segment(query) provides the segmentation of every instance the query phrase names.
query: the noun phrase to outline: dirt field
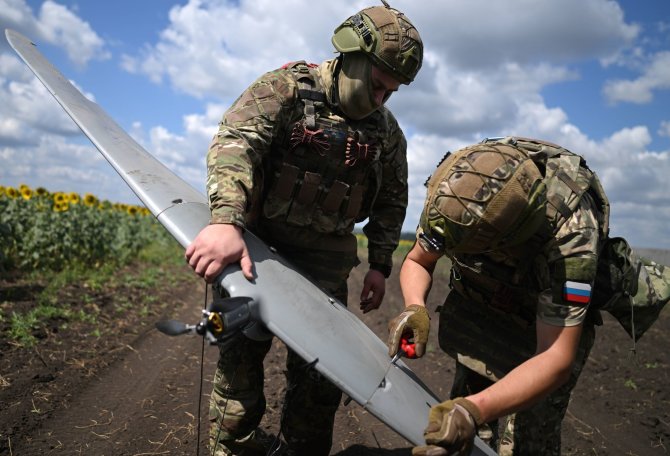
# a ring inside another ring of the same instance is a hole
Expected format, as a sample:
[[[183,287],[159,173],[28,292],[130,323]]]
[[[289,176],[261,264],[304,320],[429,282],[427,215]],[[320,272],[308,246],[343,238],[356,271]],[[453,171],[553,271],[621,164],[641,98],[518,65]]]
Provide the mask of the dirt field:
[[[102,323],[109,329],[100,337],[91,336],[91,323],[80,323],[63,331],[60,321],[50,321],[47,330],[36,335],[40,342],[32,349],[21,349],[4,338],[0,339],[0,454],[13,456],[48,455],[196,455],[206,455],[206,408],[217,351],[194,337],[169,338],[152,328],[161,315],[195,322],[204,303],[204,285],[193,277],[149,292],[157,294],[156,308],[166,309],[149,316],[126,306],[123,313],[118,313],[120,302],[132,301],[133,296],[98,291],[93,302],[77,298],[84,291],[73,287],[60,292],[73,308],[86,311],[93,304],[105,310]],[[637,356],[631,356],[631,341],[617,322],[608,318],[599,330],[595,348],[575,392],[564,424],[563,453],[569,455],[668,455],[670,436],[670,306],[637,346]],[[410,445],[353,402],[339,409],[332,455],[410,455]],[[261,427],[271,440],[277,434],[284,386],[283,366],[284,348],[277,340],[266,360],[266,390],[268,409]],[[439,397],[447,398],[454,364],[438,349],[434,330],[426,357],[407,363]],[[0,279],[0,303],[5,315],[34,304],[35,294],[44,284],[5,279]],[[382,309],[361,317],[381,338],[385,338],[387,321],[402,308],[396,274],[388,282],[387,296]],[[356,313],[363,268],[353,272],[350,283],[350,308]],[[433,288],[429,307],[434,309],[446,289],[446,283],[438,281]],[[6,318],[0,325],[3,332],[9,323]],[[201,408],[201,419],[198,423],[198,403]]]

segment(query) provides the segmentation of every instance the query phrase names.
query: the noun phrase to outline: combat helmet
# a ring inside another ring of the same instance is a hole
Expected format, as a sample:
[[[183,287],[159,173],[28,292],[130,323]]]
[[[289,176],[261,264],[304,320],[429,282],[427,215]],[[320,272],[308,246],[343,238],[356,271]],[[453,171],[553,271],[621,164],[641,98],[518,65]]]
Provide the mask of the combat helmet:
[[[512,144],[484,142],[460,150],[448,156],[438,167],[427,183],[428,191],[419,226],[426,241],[436,250],[458,253],[480,253],[519,244],[528,239],[546,222],[546,188],[539,169],[524,150]]]
[[[370,57],[375,65],[382,67],[396,78],[400,83],[407,84],[413,81],[421,66],[423,55],[423,44],[418,32],[414,26],[404,14],[391,7],[383,0],[384,6],[375,6],[364,9],[350,17],[337,27],[331,40],[338,52],[345,54],[355,52],[362,52]]]

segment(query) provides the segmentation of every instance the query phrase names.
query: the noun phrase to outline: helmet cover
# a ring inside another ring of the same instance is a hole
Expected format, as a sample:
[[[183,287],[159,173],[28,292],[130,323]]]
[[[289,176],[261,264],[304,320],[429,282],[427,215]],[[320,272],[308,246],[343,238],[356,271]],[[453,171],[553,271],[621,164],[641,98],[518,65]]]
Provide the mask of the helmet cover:
[[[428,192],[419,227],[442,247],[452,252],[479,253],[520,243],[531,237],[545,220],[546,188],[539,170],[524,150],[512,145],[499,143],[483,143],[464,148],[451,155],[439,166],[428,182]]]
[[[383,6],[377,6],[364,9],[349,18],[336,28],[331,41],[337,50],[342,53],[362,52],[372,59],[374,64],[380,67],[393,76],[401,83],[408,84],[413,81],[421,66],[423,55],[423,44],[417,30],[405,15],[397,10],[390,7],[385,1]]]

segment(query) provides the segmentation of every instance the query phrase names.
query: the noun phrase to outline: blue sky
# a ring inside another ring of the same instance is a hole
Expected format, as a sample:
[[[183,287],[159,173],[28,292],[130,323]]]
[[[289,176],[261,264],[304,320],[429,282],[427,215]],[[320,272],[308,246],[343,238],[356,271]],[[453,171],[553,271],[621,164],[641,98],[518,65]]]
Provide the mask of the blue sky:
[[[670,3],[666,0],[505,0],[451,0],[428,2],[394,0],[391,5],[405,12],[419,29],[426,47],[424,66],[416,81],[393,96],[388,103],[407,135],[410,178],[410,203],[404,230],[414,231],[425,193],[422,184],[444,153],[492,136],[516,135],[544,138],[583,155],[600,177],[612,203],[612,234],[628,238],[634,246],[670,248],[670,108]],[[316,62],[332,57],[331,32],[348,15],[375,2],[283,0],[189,1],[52,1],[0,0],[0,29],[11,28],[31,38],[42,52],[69,78],[151,152],[200,191],[204,189],[206,149],[224,110],[254,78],[288,61],[300,59]],[[136,203],[135,198],[6,44],[3,33],[0,43],[0,185],[40,185],[52,190],[90,192],[109,200]]]

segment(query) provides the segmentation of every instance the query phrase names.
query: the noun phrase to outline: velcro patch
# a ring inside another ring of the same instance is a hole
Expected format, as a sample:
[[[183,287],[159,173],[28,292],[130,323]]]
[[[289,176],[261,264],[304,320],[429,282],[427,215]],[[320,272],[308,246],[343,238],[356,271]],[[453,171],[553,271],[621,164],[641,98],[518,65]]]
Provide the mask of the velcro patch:
[[[566,281],[563,287],[563,298],[565,301],[570,302],[581,304],[587,304],[590,302],[591,294],[591,285],[587,283],[583,283],[570,281]]]

